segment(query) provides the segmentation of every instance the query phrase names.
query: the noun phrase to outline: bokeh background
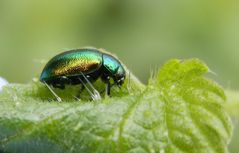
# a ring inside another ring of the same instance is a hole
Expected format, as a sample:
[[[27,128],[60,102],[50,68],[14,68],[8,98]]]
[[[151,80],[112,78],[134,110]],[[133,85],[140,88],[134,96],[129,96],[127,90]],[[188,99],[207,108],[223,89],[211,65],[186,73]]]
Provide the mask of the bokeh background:
[[[44,65],[51,57],[58,53],[66,50],[88,46],[93,46],[99,48],[103,48],[116,54],[142,81],[146,83],[151,70],[154,70],[168,60],[172,58],[190,58],[195,57],[205,61],[209,66],[217,75],[211,76],[227,89],[239,89],[239,0],[121,0],[67,0],[63,1],[57,0],[0,0],[0,76],[4,77],[10,82],[15,82],[24,83],[28,82],[34,77],[39,76]],[[239,150],[237,145],[239,142],[235,137],[230,146],[231,153]],[[239,131],[235,131],[239,136]]]

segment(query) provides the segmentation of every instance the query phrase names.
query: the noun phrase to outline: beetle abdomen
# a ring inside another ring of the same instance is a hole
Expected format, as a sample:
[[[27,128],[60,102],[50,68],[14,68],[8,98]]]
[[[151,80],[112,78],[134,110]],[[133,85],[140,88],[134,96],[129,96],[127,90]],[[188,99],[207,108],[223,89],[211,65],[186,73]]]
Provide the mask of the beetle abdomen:
[[[88,74],[97,70],[102,66],[102,53],[96,50],[88,49],[77,49],[79,50],[74,50],[62,53],[52,58],[47,64],[43,70],[43,71],[40,78],[41,81],[45,81],[49,79],[56,78],[60,76],[74,76],[81,75],[81,73]]]

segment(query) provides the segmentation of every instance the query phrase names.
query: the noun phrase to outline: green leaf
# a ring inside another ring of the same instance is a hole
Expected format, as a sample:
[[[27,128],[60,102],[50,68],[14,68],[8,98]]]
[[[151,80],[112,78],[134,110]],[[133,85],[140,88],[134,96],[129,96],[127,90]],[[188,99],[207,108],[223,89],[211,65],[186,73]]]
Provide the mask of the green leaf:
[[[96,152],[99,153],[112,152],[121,153],[125,152],[132,153],[155,153],[226,153],[228,144],[231,137],[232,125],[230,120],[223,107],[225,100],[225,96],[223,90],[215,83],[202,76],[209,71],[207,67],[203,62],[196,59],[182,61],[178,60],[172,60],[166,63],[161,69],[159,73],[153,76],[146,87],[139,82],[132,74],[131,79],[126,82],[124,87],[121,90],[114,88],[112,98],[106,97],[99,101],[87,101],[87,93],[83,93],[83,101],[77,101],[73,100],[72,95],[78,90],[70,87],[63,91],[55,90],[65,101],[60,103],[51,100],[54,99],[44,85],[35,80],[34,82],[27,85],[18,85],[14,84],[6,87],[0,95],[0,150],[5,153],[49,153],[77,153],[81,152],[88,153]],[[98,90],[104,87],[98,82],[94,85]]]
[[[234,127],[233,136],[231,141],[229,147],[231,153],[237,152],[239,148],[238,144],[239,142],[239,111],[239,93],[238,91],[228,90],[226,92],[227,98],[227,103],[225,103],[225,107],[227,112],[228,112],[232,119]]]
[[[239,93],[238,91],[228,90],[226,92],[227,98],[228,96],[227,103],[226,102],[225,107],[230,116],[239,120],[239,110],[238,112],[239,108]]]

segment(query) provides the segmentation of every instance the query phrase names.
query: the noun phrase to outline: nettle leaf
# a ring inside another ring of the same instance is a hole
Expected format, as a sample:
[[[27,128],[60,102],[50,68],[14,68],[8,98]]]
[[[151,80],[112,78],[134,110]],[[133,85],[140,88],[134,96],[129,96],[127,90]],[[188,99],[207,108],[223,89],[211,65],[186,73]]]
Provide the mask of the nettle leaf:
[[[230,116],[234,119],[235,119],[239,120],[239,110],[238,112],[239,108],[239,91],[227,90],[226,92],[227,98],[228,96],[227,103],[226,102],[225,107]]]
[[[66,101],[59,103],[54,101],[52,96],[44,85],[36,81],[27,85],[17,85],[15,84],[5,87],[0,96],[0,150],[4,153],[79,153],[79,152],[90,153],[95,152],[100,153],[113,152],[120,153],[124,152],[133,153],[155,153],[226,153],[228,144],[231,137],[232,129],[232,125],[230,120],[223,107],[225,100],[225,96],[223,90],[215,83],[202,76],[209,71],[207,66],[199,60],[193,59],[184,61],[176,60],[172,60],[168,62],[161,68],[160,72],[152,77],[146,87],[139,82],[136,78],[132,76],[121,90],[115,88],[111,98],[106,97],[99,101],[75,101],[71,95],[78,91],[70,87],[64,91],[59,90],[55,91]],[[96,84],[97,89],[103,88],[103,85]],[[84,93],[86,97],[88,93]]]
[[[234,91],[230,89],[225,91],[228,98],[227,99],[227,103],[225,103],[225,107],[227,112],[228,112],[232,119],[234,127],[233,133],[233,137],[232,138],[229,147],[229,149],[232,153],[236,151],[236,153],[239,147],[238,145],[239,131],[239,110],[239,93],[238,91]]]

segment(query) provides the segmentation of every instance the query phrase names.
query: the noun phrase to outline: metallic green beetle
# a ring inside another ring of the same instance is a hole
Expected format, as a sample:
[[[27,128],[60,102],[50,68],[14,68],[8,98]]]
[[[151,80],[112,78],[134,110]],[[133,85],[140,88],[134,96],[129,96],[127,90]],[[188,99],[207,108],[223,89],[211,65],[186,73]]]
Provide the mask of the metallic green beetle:
[[[67,51],[55,56],[47,63],[42,72],[40,77],[40,81],[52,86],[58,88],[64,89],[66,84],[73,85],[82,84],[87,81],[92,82],[96,81],[100,77],[107,85],[107,94],[110,95],[110,87],[113,85],[118,85],[120,88],[124,82],[126,76],[126,72],[124,68],[119,60],[113,56],[97,49],[89,48],[82,48],[84,49],[79,49]],[[110,82],[110,78],[112,78],[114,82],[112,85]],[[83,83],[82,80],[86,80]]]

